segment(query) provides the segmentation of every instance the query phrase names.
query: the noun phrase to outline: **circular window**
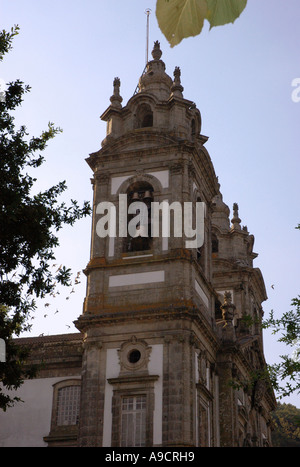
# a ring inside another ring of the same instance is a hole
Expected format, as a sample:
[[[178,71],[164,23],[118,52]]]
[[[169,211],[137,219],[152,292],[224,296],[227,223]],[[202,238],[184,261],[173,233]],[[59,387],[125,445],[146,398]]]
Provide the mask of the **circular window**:
[[[141,340],[137,340],[133,335],[131,339],[123,343],[118,351],[120,363],[120,372],[125,374],[129,372],[135,372],[141,371],[148,372],[148,365],[151,349],[145,341]]]
[[[135,349],[131,351],[130,351],[128,355],[128,358],[129,362],[133,364],[138,362],[140,359],[141,358],[141,354],[139,350]]]

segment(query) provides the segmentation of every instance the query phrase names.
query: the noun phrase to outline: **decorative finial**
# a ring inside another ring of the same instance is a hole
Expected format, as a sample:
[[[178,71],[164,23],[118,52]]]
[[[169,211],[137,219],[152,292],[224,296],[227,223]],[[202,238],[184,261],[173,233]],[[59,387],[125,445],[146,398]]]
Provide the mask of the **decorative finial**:
[[[181,72],[180,68],[176,66],[173,73],[174,77],[173,85],[172,85],[171,89],[173,96],[181,97],[181,98],[183,97],[182,93],[184,88],[183,87],[181,84]]]
[[[241,220],[239,217],[238,208],[239,210],[237,202],[236,204],[235,202],[233,205],[233,218],[231,219],[232,225],[233,223],[232,229],[237,230],[241,230],[241,225],[240,227]]]
[[[177,84],[181,84],[180,75],[181,77],[181,72],[180,67],[176,66],[174,70],[174,74],[173,72],[174,78],[174,83]]]
[[[122,100],[123,100],[121,96],[120,95],[120,79],[117,77],[115,77],[113,83],[113,94],[110,99],[112,106],[120,108],[122,107],[121,104]]]
[[[113,82],[114,90],[114,94],[120,95],[119,94],[120,82],[120,78],[116,77],[115,77]]]
[[[161,56],[162,56],[162,52],[160,48],[160,44],[159,41],[155,41],[154,43],[154,47],[152,51],[152,56],[154,60],[160,60]]]

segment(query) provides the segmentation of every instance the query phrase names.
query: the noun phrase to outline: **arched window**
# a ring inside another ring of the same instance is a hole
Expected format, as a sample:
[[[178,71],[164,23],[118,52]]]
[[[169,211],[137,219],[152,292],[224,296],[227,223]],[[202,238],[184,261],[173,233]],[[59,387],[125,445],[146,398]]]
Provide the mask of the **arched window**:
[[[136,128],[140,128],[151,127],[153,126],[153,113],[151,108],[149,104],[143,104],[140,105],[137,111],[136,116]]]
[[[123,247],[123,252],[129,252],[149,250],[152,248],[151,225],[151,203],[153,200],[153,188],[149,183],[141,181],[142,182],[137,182],[130,186],[127,191],[128,211],[128,226],[127,230],[128,234],[124,242]],[[139,205],[133,203],[143,203]]]

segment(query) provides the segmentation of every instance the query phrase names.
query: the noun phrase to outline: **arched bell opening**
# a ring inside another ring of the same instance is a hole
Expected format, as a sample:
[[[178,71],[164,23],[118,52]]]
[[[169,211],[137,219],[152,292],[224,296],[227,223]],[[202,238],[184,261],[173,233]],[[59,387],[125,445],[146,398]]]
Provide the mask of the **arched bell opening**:
[[[144,181],[134,183],[128,188],[127,193],[128,221],[127,229],[128,235],[124,240],[123,247],[123,252],[130,252],[150,250],[152,249],[152,244],[153,240],[151,234],[151,202],[153,202],[153,189],[152,185]]]
[[[135,127],[138,128],[143,128],[152,127],[153,125],[153,112],[149,104],[143,103],[138,108],[136,114],[136,120]]]

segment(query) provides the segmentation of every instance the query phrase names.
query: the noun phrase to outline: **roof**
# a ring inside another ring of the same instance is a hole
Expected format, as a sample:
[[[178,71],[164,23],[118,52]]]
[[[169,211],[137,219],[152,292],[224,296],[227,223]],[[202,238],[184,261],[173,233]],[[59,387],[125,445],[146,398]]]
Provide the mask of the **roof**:
[[[19,345],[25,345],[47,343],[64,342],[77,341],[81,341],[83,337],[82,333],[78,332],[79,333],[72,333],[53,335],[49,335],[45,336],[43,335],[32,337],[15,338],[13,342]]]

